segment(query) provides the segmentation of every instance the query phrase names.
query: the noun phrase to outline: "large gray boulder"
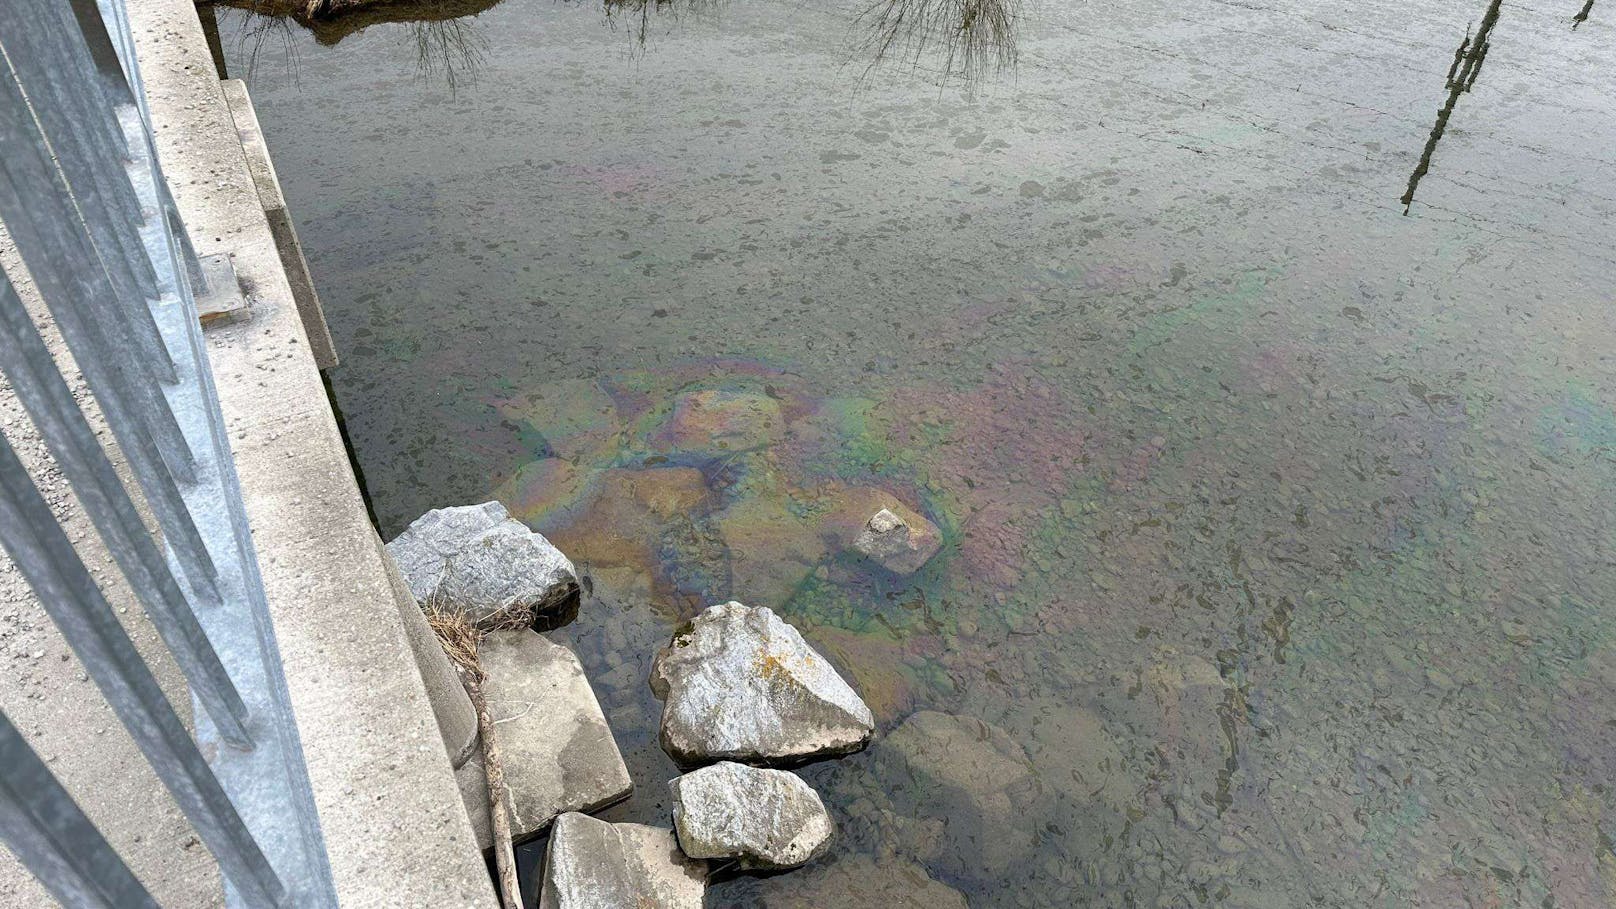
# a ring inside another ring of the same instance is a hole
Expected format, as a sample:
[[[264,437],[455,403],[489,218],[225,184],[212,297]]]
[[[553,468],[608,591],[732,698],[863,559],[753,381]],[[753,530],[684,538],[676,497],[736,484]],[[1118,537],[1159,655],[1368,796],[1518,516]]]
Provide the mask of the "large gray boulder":
[[[921,857],[954,874],[974,878],[1000,878],[1026,860],[1035,848],[1038,825],[1030,823],[1041,802],[1039,786],[1025,750],[1003,730],[974,718],[922,710],[910,716],[884,739],[878,758],[886,765],[888,778],[908,782],[892,792],[892,801],[900,813],[921,821],[942,819],[937,853]]]
[[[594,811],[627,797],[634,788],[626,765],[579,660],[571,650],[527,629],[488,633],[479,646],[479,662],[484,672],[483,694],[496,729],[510,805],[513,839],[518,842],[534,837],[558,815],[570,811]],[[486,779],[477,774],[466,802],[485,807],[471,811],[480,846],[492,844],[487,818]]]
[[[651,670],[651,688],[664,703],[660,738],[662,746],[676,761],[689,765],[727,759],[752,764],[787,764],[818,756],[850,753],[864,748],[873,732],[875,722],[867,706],[827,661],[804,641],[800,633],[765,607],[751,608],[736,601],[709,607],[657,654]]]
[[[423,514],[386,547],[419,603],[440,611],[464,613],[472,623],[486,625],[515,610],[531,610],[538,615],[560,611],[578,591],[577,576],[572,562],[544,538],[510,516],[498,501],[475,505],[436,509]]]
[[[575,812],[557,817],[547,849],[539,909],[702,909],[705,889],[706,863],[689,858],[680,849],[672,830],[635,824],[610,824]]]
[[[862,855],[848,855],[800,873],[772,878],[760,884],[761,909],[969,909],[966,900],[959,892],[931,878],[923,867],[899,858],[888,858],[878,861]]]
[[[680,845],[688,856],[706,859],[736,859],[745,870],[778,870],[802,866],[828,848],[835,826],[817,793],[797,775],[786,771],[755,768],[731,762],[721,762],[678,777],[670,782],[674,803],[674,823]]]

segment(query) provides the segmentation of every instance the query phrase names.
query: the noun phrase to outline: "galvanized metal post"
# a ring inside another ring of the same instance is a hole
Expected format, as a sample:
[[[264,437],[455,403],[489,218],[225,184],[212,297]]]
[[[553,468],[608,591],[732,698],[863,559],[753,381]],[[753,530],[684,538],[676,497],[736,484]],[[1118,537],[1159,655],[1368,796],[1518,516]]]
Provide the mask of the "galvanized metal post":
[[[35,753],[4,714],[0,715],[0,803],[0,837],[36,874],[63,906],[91,909],[158,909],[155,901]]]
[[[98,531],[181,667],[200,706],[193,742],[10,447],[0,436],[0,540],[219,863],[231,904],[336,909],[335,891],[264,590],[192,294],[203,275],[157,161],[123,0],[0,0],[0,217],[80,368],[162,532],[163,547],[146,527],[9,282],[0,281],[0,363]],[[55,891],[97,906],[108,899],[80,880],[89,870],[61,866],[71,844],[48,842],[28,814],[9,814],[19,853]],[[111,852],[99,835],[79,824],[74,835],[92,857]],[[145,905],[132,896],[111,905]]]
[[[0,436],[0,543],[35,591],[45,609],[219,863],[225,875],[253,906],[280,907],[286,891],[151,673],[8,442]]]

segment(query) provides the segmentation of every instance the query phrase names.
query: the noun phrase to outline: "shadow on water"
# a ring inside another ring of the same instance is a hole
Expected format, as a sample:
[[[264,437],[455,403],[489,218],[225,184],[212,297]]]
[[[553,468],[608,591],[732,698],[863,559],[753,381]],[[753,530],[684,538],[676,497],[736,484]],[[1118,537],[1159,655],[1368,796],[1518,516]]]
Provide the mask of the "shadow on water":
[[[1479,75],[1483,63],[1490,48],[1490,36],[1499,18],[1502,0],[1491,0],[1480,26],[1473,35],[1468,29],[1456,51],[1446,77],[1447,99],[1439,111],[1417,166],[1411,174],[1407,189],[1400,201],[1405,207],[1405,215],[1409,213],[1418,185],[1429,170],[1435,150],[1461,95],[1470,91]]]

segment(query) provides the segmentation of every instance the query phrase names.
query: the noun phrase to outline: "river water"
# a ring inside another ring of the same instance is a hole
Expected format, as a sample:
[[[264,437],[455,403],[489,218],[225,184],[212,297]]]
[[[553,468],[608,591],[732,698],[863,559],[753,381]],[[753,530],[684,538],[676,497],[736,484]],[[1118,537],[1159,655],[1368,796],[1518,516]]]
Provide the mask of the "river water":
[[[1024,4],[1012,27],[1015,61],[958,72],[937,42],[874,59],[872,18],[842,0],[619,4],[509,0],[443,22],[351,20],[318,31],[225,8],[217,12],[230,73],[248,79],[344,363],[330,378],[385,536],[428,508],[499,498],[578,561],[591,591],[576,622],[554,634],[579,649],[641,788],[606,817],[667,824],[670,764],[654,744],[658,706],[644,683],[651,652],[703,605],[732,597],[778,610],[841,668],[874,709],[883,734],[865,754],[804,768],[842,828],[835,849],[811,871],[715,884],[712,906],[883,906],[935,879],[979,907],[1596,907],[1616,904],[1616,324],[1616,5],[1551,2],[1144,0]],[[902,577],[859,559],[824,532],[836,508],[876,508],[888,495],[938,525],[945,546],[921,571]],[[962,735],[889,735],[916,711],[941,711]]]

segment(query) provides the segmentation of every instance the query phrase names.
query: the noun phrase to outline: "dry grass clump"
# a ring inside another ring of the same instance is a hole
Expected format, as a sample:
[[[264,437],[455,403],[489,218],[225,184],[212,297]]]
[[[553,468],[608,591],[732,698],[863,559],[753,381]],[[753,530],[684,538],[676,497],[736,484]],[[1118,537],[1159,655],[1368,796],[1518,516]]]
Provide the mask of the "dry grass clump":
[[[442,610],[435,602],[422,603],[422,608],[429,624],[452,663],[462,672],[475,677],[476,681],[482,681],[483,675],[478,659],[478,649],[482,633],[467,618],[463,612]]]

